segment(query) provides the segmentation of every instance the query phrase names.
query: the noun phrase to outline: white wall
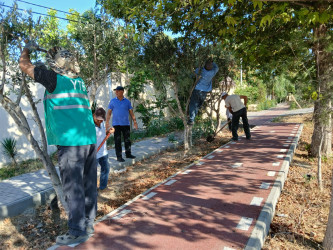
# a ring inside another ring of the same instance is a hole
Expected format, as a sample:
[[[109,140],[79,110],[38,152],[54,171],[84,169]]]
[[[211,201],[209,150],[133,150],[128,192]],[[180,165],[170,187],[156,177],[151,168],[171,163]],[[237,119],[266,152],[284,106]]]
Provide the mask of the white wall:
[[[18,156],[18,160],[25,160],[34,158],[38,158],[34,151],[28,140],[26,139],[25,135],[20,132],[18,127],[8,113],[4,109],[0,104],[0,142],[2,142],[4,138],[14,138],[17,142]],[[103,107],[106,111],[111,97],[112,98],[115,97],[115,93],[112,90],[120,85],[125,87],[125,79],[124,74],[112,74],[112,84],[106,80],[106,84],[100,87],[97,92],[96,98],[98,107]],[[41,84],[35,83],[30,83],[30,88],[35,99],[40,101],[37,105],[37,109],[41,119],[44,127],[45,127],[44,111],[42,99],[43,99],[45,88]],[[23,111],[26,116],[34,137],[38,141],[40,141],[40,134],[37,126],[33,118],[32,111],[28,102],[26,98],[23,98],[20,105]],[[6,158],[2,152],[2,148],[0,145],[0,168],[4,166],[4,164],[9,163],[10,159]],[[48,151],[50,154],[56,150],[56,146],[49,146]],[[139,128],[143,126],[138,118],[138,122]],[[11,99],[15,99],[15,95],[10,95]],[[9,90],[5,87],[5,92]],[[138,117],[138,114],[135,116]],[[126,90],[125,95],[126,97]]]
[[[1,116],[0,125],[0,141],[2,142],[4,138],[14,138],[17,142],[18,160],[24,160],[33,158],[37,157],[29,142],[23,133],[20,132],[18,127],[8,113],[4,109],[1,105],[0,107],[0,118]],[[40,141],[40,134],[36,123],[33,118],[33,114],[27,99],[23,96],[20,106],[27,119],[34,137],[38,141]],[[32,83],[30,86],[31,91],[35,101],[38,100],[42,100],[44,93],[44,87],[38,84]],[[37,110],[44,126],[44,118],[43,105],[41,101],[37,105]],[[1,146],[0,155],[0,167],[7,163],[11,161],[3,154]],[[49,153],[54,152],[55,148],[53,145],[52,147],[48,148]],[[10,98],[15,101],[15,96],[11,94]],[[7,90],[5,85],[5,92]]]
[[[0,141],[9,137],[14,138],[17,142],[18,156],[18,160],[25,160],[37,157],[26,137],[20,132],[13,120],[4,109],[0,105]],[[100,87],[97,92],[96,97],[97,106],[102,107],[107,111],[108,106],[110,99],[115,97],[114,89],[118,86],[126,87],[127,83],[125,74],[119,74],[113,73],[111,79],[106,80],[106,84]],[[38,112],[44,126],[44,112],[42,100],[44,93],[45,89],[42,85],[35,83],[30,83],[31,90],[35,99],[41,100],[37,105]],[[30,106],[24,97],[20,105],[27,118],[33,134],[36,140],[40,142],[40,134],[35,122],[32,118],[32,112]],[[155,92],[151,83],[146,86],[146,87],[140,97],[144,99],[155,100],[154,96]],[[0,167],[11,161],[4,156],[1,147],[0,154]],[[143,125],[140,119],[140,114],[135,113],[138,123],[140,129]],[[221,102],[221,115],[225,117],[224,101]],[[48,152],[51,153],[55,151],[55,146],[48,147]],[[132,101],[132,106],[135,108],[137,104]],[[127,97],[127,92],[125,88],[124,96]],[[173,96],[173,91],[169,90],[170,95]],[[167,117],[170,114],[166,113]]]

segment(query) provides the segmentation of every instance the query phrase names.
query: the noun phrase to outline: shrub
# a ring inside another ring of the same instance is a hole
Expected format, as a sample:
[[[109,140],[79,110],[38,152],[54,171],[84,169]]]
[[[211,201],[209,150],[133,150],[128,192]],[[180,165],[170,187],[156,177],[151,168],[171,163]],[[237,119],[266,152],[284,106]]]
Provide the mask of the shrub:
[[[297,109],[298,108],[295,102],[290,102],[290,107],[289,108],[290,110]]]
[[[17,166],[16,160],[17,152],[16,144],[16,140],[12,138],[6,138],[1,142],[3,150],[2,151],[4,155],[11,159],[14,165]]]
[[[202,137],[206,137],[214,133],[214,123],[215,121],[209,118],[204,119],[200,120],[200,122],[195,123],[194,127],[193,125],[192,135],[194,139],[198,139]]]
[[[276,101],[274,100],[266,100],[264,101],[259,103],[257,107],[258,109],[259,110],[265,110],[270,108],[276,106]]]
[[[179,130],[182,130],[184,127],[183,122],[180,118],[176,117],[173,117],[169,119],[168,120],[159,118],[151,119],[146,129],[140,130],[133,130],[131,133],[130,138],[132,142],[135,141],[140,140],[146,137],[150,137],[163,135],[172,132]],[[114,138],[112,135],[107,141],[107,146],[113,146],[114,144]]]

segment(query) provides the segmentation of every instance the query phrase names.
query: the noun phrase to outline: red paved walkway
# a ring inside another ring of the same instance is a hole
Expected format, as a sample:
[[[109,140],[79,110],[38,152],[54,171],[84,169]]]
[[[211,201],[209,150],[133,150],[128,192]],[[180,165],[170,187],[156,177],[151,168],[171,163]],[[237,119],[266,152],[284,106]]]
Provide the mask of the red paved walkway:
[[[273,187],[282,166],[286,166],[286,156],[291,157],[293,153],[293,148],[302,127],[298,124],[288,124],[268,123],[270,118],[284,111],[279,109],[268,112],[263,116],[250,120],[251,124],[264,124],[252,129],[252,140],[245,140],[242,136],[240,141],[228,143],[196,163],[191,165],[185,170],[170,178],[163,183],[141,195],[128,204],[110,214],[109,217],[95,226],[95,234],[86,242],[77,246],[76,249],[226,249],[242,249],[246,247],[255,227],[258,231],[257,222],[262,209],[271,206],[273,202],[267,197],[274,192],[278,192]],[[68,247],[61,247],[60,249],[73,249]]]

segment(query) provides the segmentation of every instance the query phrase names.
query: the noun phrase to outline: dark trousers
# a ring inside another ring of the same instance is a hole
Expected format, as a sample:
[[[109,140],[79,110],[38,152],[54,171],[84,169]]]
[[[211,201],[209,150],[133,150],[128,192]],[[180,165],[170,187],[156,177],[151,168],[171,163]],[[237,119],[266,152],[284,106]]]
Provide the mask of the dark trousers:
[[[207,94],[207,92],[194,89],[191,96],[190,100],[189,109],[189,121],[194,122],[194,120],[199,110],[203,104],[206,98]]]
[[[64,195],[69,208],[68,221],[69,233],[75,236],[86,235],[86,227],[93,224],[96,215],[97,207],[97,172],[96,149],[95,143],[90,145],[76,146],[58,146],[58,159],[61,179]]]
[[[115,131],[114,134],[115,146],[115,150],[117,158],[118,158],[122,157],[122,150],[121,139],[121,135],[123,135],[125,146],[125,152],[126,156],[132,155],[131,154],[131,150],[130,131],[130,126],[114,126]]]
[[[247,112],[246,108],[242,108],[242,109],[238,111],[233,113],[232,120],[232,135],[234,140],[237,140],[238,138],[237,129],[238,131],[240,117],[242,117],[244,131],[247,139],[250,139],[251,137],[248,120],[247,116]]]

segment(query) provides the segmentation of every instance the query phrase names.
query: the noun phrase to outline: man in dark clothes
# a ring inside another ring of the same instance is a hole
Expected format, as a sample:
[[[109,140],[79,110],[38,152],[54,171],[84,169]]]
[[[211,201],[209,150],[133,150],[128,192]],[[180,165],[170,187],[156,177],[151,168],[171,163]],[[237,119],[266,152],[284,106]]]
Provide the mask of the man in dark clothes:
[[[95,127],[85,84],[83,80],[79,77],[80,68],[73,54],[67,50],[57,47],[48,51],[47,60],[51,70],[40,67],[35,67],[30,60],[30,53],[38,47],[34,42],[28,42],[21,55],[19,63],[21,70],[37,82],[41,83],[46,88],[44,96],[44,106],[46,129],[48,144],[57,146],[58,150],[58,158],[60,173],[64,195],[69,208],[68,215],[68,231],[65,235],[57,236],[56,243],[60,245],[66,245],[84,242],[89,238],[89,234],[94,232],[93,223],[96,215],[97,205],[97,181],[96,138]]]
[[[247,96],[240,95],[229,95],[225,92],[224,91],[221,95],[222,99],[224,99],[226,107],[232,115],[232,127],[231,125],[232,133],[232,138],[233,142],[238,140],[238,136],[237,129],[238,131],[240,117],[242,117],[244,131],[246,136],[246,139],[250,140],[251,136],[250,129],[247,116],[247,104],[248,100]],[[243,99],[244,103],[240,100]]]

